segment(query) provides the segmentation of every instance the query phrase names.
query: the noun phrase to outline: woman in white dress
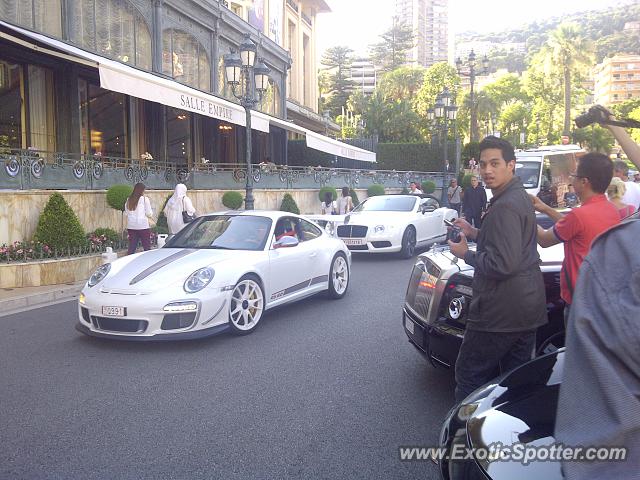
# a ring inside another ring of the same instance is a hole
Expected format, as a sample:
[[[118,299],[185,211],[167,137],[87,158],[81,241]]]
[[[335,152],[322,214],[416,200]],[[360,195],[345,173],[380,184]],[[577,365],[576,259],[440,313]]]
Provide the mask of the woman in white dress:
[[[182,212],[185,211],[190,215],[195,215],[195,209],[191,200],[186,194],[187,192],[187,187],[183,184],[177,184],[172,197],[168,200],[164,210],[170,234],[176,234],[185,226],[185,222],[183,220]]]

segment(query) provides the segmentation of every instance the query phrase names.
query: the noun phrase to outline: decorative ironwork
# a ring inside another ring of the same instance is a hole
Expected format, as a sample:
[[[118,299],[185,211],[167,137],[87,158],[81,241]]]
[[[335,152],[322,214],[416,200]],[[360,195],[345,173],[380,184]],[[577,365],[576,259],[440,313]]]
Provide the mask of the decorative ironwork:
[[[81,179],[84,177],[86,168],[85,163],[84,161],[79,161],[74,162],[73,169],[73,174],[76,179]]]
[[[17,156],[13,155],[11,155],[8,162],[5,162],[5,169],[7,173],[10,177],[16,177],[20,172],[21,167]]]

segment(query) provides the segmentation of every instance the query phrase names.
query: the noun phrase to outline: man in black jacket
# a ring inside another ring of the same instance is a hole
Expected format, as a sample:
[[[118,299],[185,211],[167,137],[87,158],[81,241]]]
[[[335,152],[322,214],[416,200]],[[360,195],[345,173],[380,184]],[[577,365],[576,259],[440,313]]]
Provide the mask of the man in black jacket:
[[[471,186],[463,191],[463,210],[464,216],[468,223],[479,229],[481,226],[481,216],[486,206],[487,200],[486,191],[484,187],[479,184],[477,176],[473,175],[471,178]]]
[[[547,322],[544,285],[536,243],[537,225],[533,205],[519,178],[514,176],[516,159],[513,147],[505,140],[490,136],[480,143],[480,172],[485,183],[492,191],[493,195],[480,230],[459,218],[455,222],[462,230],[460,243],[449,242],[451,252],[475,268],[472,287],[474,293],[470,308],[464,337],[455,367],[456,387],[456,400],[461,401],[475,389],[494,378],[499,371],[504,372],[516,367],[531,359],[535,346],[536,329]],[[468,249],[466,238],[478,240],[475,252]]]

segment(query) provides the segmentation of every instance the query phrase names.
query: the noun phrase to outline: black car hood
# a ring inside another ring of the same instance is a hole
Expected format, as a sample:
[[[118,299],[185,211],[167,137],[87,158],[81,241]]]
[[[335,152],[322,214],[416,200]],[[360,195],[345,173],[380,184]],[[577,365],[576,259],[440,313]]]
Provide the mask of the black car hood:
[[[467,433],[471,447],[487,447],[499,443],[506,448],[519,444],[530,446],[549,445],[555,443],[554,432],[558,395],[563,371],[564,349],[557,352],[542,356],[514,370],[505,376],[489,395],[483,399],[467,423]],[[476,459],[492,480],[525,479],[542,479],[549,480],[562,478],[559,462],[532,462],[528,465],[515,461],[499,461]]]

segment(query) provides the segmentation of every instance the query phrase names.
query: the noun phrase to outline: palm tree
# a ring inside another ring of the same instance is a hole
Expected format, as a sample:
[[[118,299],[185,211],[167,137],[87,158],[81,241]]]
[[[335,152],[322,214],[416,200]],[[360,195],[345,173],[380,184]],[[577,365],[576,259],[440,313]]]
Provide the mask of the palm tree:
[[[562,71],[564,88],[564,114],[563,135],[569,135],[571,124],[571,82],[572,74],[581,67],[592,65],[593,51],[593,46],[591,42],[582,35],[581,27],[575,23],[564,23],[558,26],[556,30],[552,31],[547,42],[553,62]]]

